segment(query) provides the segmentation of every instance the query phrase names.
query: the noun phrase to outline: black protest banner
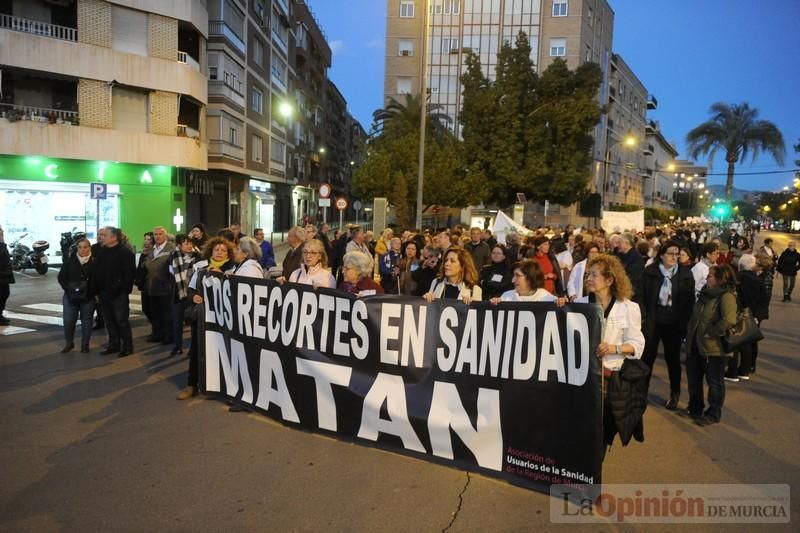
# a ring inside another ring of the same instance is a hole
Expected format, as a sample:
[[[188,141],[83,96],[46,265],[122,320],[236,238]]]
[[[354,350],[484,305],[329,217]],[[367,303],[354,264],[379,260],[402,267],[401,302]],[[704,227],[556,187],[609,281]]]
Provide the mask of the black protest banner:
[[[602,444],[600,363],[594,354],[600,338],[601,316],[598,306],[569,305],[559,309],[550,303],[473,304],[469,306],[451,300],[428,303],[420,298],[376,296],[359,299],[337,291],[244,278],[207,276],[200,283],[205,302],[201,314],[204,357],[201,375],[205,392],[232,398],[283,423],[468,469],[545,492],[551,484],[573,484],[579,489],[600,484]]]

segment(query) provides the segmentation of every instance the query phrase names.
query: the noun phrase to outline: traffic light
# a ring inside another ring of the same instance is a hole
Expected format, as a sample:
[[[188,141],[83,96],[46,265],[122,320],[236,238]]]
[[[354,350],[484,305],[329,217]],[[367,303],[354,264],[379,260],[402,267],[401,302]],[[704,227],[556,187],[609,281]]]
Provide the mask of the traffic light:
[[[713,213],[717,216],[722,219],[726,218],[730,214],[731,210],[730,205],[723,203],[718,203],[713,208]]]

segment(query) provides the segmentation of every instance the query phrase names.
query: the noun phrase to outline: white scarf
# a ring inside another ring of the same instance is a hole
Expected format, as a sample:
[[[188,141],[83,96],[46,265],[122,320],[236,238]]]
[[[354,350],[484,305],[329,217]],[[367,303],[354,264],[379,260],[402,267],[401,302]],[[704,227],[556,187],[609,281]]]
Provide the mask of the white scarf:
[[[677,264],[668,269],[661,262],[658,267],[664,277],[659,294],[659,306],[670,307],[672,306],[672,284],[671,279],[676,273],[678,269],[678,265]]]
[[[91,258],[91,254],[88,255],[84,257],[83,256],[77,255],[77,257],[81,266],[85,265]]]

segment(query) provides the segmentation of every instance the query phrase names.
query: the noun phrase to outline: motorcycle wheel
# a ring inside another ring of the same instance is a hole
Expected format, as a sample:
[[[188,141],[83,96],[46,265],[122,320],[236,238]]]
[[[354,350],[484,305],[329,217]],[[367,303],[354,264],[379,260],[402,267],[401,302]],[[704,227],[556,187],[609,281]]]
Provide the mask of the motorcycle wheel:
[[[35,265],[35,271],[41,275],[45,275],[47,273],[48,269],[48,264],[44,263],[39,263]]]
[[[22,271],[23,269],[22,265],[20,262],[12,260],[12,269],[17,272]]]

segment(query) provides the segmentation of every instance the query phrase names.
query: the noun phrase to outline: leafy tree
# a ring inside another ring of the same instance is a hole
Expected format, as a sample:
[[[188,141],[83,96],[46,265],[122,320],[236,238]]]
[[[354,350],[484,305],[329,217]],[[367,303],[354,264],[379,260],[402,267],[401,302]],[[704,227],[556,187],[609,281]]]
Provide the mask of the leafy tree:
[[[488,198],[502,205],[513,202],[514,194],[521,191],[534,200],[570,204],[584,196],[590,179],[592,159],[591,150],[593,140],[590,130],[599,122],[602,111],[595,98],[602,79],[601,69],[595,64],[584,64],[572,73],[563,60],[557,60],[541,74],[537,75],[530,57],[531,49],[526,35],[520,32],[513,47],[505,43],[499,52],[495,81],[491,82],[483,72],[477,56],[469,53],[466,60],[467,69],[462,78],[464,92],[461,119],[467,168],[489,181]]]
[[[411,209],[409,204],[404,201],[399,201],[395,203],[395,215],[397,222],[401,228],[408,228],[413,227],[413,221],[411,215]],[[405,176],[402,172],[395,172],[393,179],[393,192],[391,198],[403,199],[408,197],[408,191],[407,180]]]
[[[747,102],[740,104],[715,103],[710,107],[711,119],[699,125],[687,134],[688,154],[694,159],[707,154],[709,167],[713,164],[713,160],[718,150],[724,151],[727,164],[726,198],[731,200],[734,184],[735,165],[746,161],[749,157],[754,162],[761,151],[768,152],[779,165],[784,165],[785,147],[783,136],[775,124],[766,120],[758,120],[758,110],[750,107]]]

